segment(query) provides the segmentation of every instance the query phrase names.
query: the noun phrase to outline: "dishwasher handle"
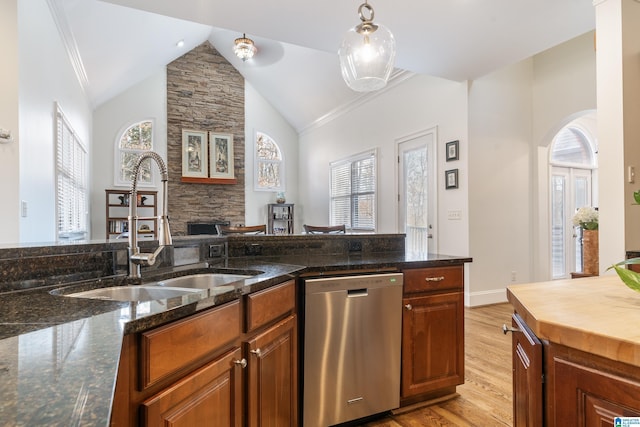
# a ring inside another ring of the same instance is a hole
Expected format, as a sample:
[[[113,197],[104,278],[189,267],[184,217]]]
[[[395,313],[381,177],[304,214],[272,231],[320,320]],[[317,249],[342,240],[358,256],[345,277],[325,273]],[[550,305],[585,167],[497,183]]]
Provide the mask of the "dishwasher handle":
[[[352,297],[361,297],[368,296],[368,292],[367,288],[362,288],[360,289],[356,289],[348,290],[347,292],[347,296],[351,298]]]

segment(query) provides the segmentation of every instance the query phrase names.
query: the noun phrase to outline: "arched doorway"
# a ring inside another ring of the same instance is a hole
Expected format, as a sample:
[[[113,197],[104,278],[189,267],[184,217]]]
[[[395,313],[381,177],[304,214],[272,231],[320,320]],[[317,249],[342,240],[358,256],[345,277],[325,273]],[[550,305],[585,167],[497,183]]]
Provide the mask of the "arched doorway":
[[[569,278],[571,272],[582,272],[581,240],[578,229],[573,226],[572,217],[577,209],[584,206],[598,206],[597,181],[597,143],[595,133],[595,111],[573,120],[563,127],[553,138],[549,151],[550,189],[551,273],[553,279]]]

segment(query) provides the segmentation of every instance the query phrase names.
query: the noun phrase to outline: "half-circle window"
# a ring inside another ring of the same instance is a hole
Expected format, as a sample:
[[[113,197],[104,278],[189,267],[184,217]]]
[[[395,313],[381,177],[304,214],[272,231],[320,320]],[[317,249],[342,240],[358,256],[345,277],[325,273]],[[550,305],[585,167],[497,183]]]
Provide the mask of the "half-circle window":
[[[116,164],[115,185],[130,185],[132,181],[135,164],[140,154],[153,149],[153,124],[152,120],[145,120],[133,124],[126,128],[119,136],[117,140],[116,157]],[[153,185],[154,182],[150,159],[146,159],[141,166],[138,183],[141,185]]]
[[[256,132],[256,162],[255,185],[255,190],[272,191],[284,191],[284,161],[282,153],[277,143],[268,135],[261,132]]]
[[[553,141],[551,156],[551,163],[557,165],[579,165],[588,167],[595,166],[595,162],[594,151],[585,134],[576,128],[570,127],[565,127],[556,135]]]

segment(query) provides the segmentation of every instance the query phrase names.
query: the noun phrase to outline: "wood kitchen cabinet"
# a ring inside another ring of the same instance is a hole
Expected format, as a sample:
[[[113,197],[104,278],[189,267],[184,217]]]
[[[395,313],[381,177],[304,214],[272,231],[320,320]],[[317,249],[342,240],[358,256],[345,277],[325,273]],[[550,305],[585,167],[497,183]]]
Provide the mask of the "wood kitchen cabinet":
[[[125,336],[116,385],[111,426],[206,426],[297,426],[298,373],[297,332],[295,309],[295,282],[292,280],[243,297],[239,299],[144,332]]]
[[[516,313],[512,317],[512,368],[514,427],[543,426],[543,347],[540,341]]]
[[[247,380],[248,387],[247,392],[247,425],[251,427],[266,426],[297,426],[297,339],[296,316],[292,315],[253,338],[246,343],[246,351],[248,355]]]
[[[295,306],[295,281],[291,280],[280,285],[246,296],[246,327],[247,333],[243,345],[247,362],[247,426],[252,427],[264,426],[293,427],[298,425],[298,386],[297,317],[294,312]],[[266,329],[263,325],[270,325]]]
[[[464,382],[464,334],[463,265],[404,270],[404,287],[402,329],[401,406],[454,393],[456,386]]]
[[[537,427],[541,426],[556,427],[572,425],[590,427],[614,426],[614,417],[640,417],[640,373],[636,367],[551,342],[539,340],[519,315],[515,314],[512,319],[515,330],[513,334],[513,379],[514,427]]]
[[[243,361],[240,349],[237,348],[199,369],[146,401],[142,403],[142,416],[145,426],[220,426],[241,427],[242,421],[241,368]]]

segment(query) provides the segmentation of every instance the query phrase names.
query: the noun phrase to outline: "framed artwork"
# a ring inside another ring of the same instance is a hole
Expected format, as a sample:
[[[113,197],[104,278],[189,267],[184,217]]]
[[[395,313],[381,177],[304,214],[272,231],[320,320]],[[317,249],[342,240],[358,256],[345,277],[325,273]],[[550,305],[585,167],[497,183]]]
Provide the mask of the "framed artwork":
[[[207,135],[206,131],[184,130],[182,132],[182,177],[204,178],[208,177]]]
[[[209,150],[210,178],[226,179],[234,179],[234,161],[233,138],[232,134],[221,134],[210,132],[209,135]]]
[[[445,189],[453,189],[458,188],[458,169],[451,169],[453,170],[449,170],[445,171]]]
[[[458,160],[459,158],[459,142],[460,141],[456,140],[455,141],[447,142],[446,145],[446,161]]]

